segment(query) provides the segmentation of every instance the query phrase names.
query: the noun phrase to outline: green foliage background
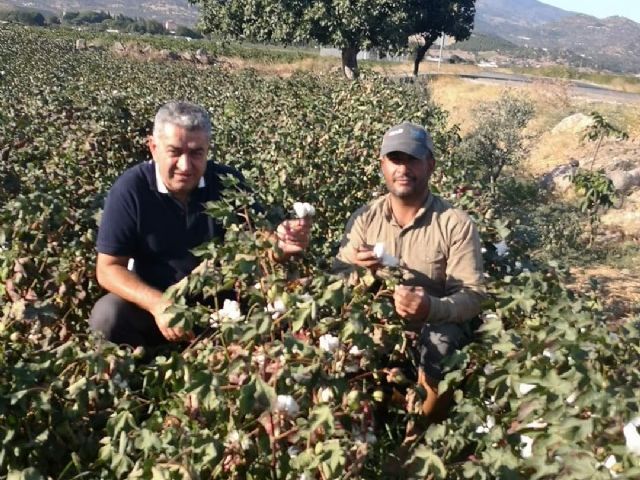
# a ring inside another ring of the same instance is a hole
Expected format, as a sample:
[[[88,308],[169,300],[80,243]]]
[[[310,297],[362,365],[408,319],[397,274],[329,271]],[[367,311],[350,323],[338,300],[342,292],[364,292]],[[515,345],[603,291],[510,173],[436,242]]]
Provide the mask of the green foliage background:
[[[0,330],[0,474],[16,478],[608,478],[615,472],[632,479],[640,476],[640,460],[627,449],[621,428],[638,415],[640,358],[637,325],[632,322],[605,323],[596,297],[578,298],[563,286],[556,267],[531,263],[527,242],[512,233],[494,194],[466,169],[483,163],[466,161],[456,129],[447,127],[447,114],[432,103],[422,86],[400,84],[369,76],[356,83],[304,73],[283,79],[168,63],[146,63],[114,57],[102,50],[76,51],[68,34],[3,26],[0,30],[0,297],[3,302]],[[154,353],[115,347],[86,334],[86,317],[100,293],[94,277],[95,238],[101,205],[110,185],[125,168],[147,158],[144,142],[157,106],[170,99],[188,99],[206,106],[214,122],[214,158],[240,168],[254,186],[254,194],[233,193],[208,209],[230,225],[224,245],[204,245],[199,252],[213,266],[188,278],[174,292],[176,322],[208,324],[211,309],[188,305],[190,293],[213,294],[232,284],[241,294],[242,322],[221,320],[219,327],[185,350],[176,348]],[[400,449],[408,421],[423,422],[412,403],[389,404],[387,394],[394,387],[419,400],[425,393],[393,371],[392,362],[407,361],[410,341],[384,292],[371,292],[366,275],[350,285],[323,272],[334,254],[348,215],[382,188],[377,165],[378,142],[386,127],[403,119],[426,125],[434,134],[441,166],[433,188],[469,211],[477,221],[483,240],[488,283],[493,298],[477,341],[450,360],[441,390],[452,388],[455,404],[448,420],[427,427],[415,441]],[[289,217],[293,201],[310,201],[317,209],[312,248],[305,258],[286,268],[270,263],[258,227],[269,225],[266,217],[255,215],[247,227],[243,207],[257,200],[270,207],[268,218]],[[300,411],[291,416],[276,408],[278,394],[294,398]],[[320,348],[320,337],[329,334],[340,341],[332,353]],[[512,251],[499,257],[494,244],[506,238]],[[287,310],[279,317],[266,310],[279,299]],[[613,468],[602,466],[608,455],[616,455]],[[523,443],[528,436],[533,442],[530,457]]]

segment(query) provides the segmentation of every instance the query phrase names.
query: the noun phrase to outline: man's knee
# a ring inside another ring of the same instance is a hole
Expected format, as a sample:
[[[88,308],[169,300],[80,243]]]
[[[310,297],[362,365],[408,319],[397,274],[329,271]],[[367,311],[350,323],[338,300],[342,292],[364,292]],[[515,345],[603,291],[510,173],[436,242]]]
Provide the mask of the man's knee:
[[[442,361],[447,357],[470,342],[471,338],[465,326],[460,324],[450,323],[443,323],[439,324],[428,324],[423,327],[420,336],[419,348],[420,352],[420,366],[430,381],[437,382],[443,378]]]
[[[128,344],[133,346],[162,343],[163,339],[152,316],[147,312],[115,295],[110,293],[100,298],[94,307],[89,319],[89,326],[91,330],[101,333],[109,341],[120,344]]]
[[[89,319],[89,325],[90,329],[96,332],[102,333],[106,339],[111,340],[114,334],[118,329],[119,325],[122,321],[123,313],[123,300],[113,294],[107,294],[98,300],[94,306]]]

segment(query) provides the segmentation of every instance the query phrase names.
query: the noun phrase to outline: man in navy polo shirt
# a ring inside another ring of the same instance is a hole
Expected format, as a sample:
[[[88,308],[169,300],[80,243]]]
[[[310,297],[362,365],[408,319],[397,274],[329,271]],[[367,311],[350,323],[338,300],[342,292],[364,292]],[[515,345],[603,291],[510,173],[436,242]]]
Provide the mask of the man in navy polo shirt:
[[[96,273],[99,284],[110,292],[96,303],[89,321],[91,329],[101,332],[110,341],[132,345],[150,345],[187,340],[193,337],[193,333],[169,327],[163,314],[171,301],[162,296],[164,290],[190,273],[200,262],[189,250],[207,241],[223,238],[224,232],[220,224],[203,212],[203,203],[220,199],[222,187],[221,177],[230,174],[243,181],[241,174],[234,169],[207,161],[211,134],[211,124],[208,114],[202,107],[186,102],[170,102],[160,108],[155,116],[153,134],[147,142],[153,160],[131,167],[120,176],[109,192],[101,219],[97,242],[98,255]],[[308,246],[311,223],[308,219],[285,221],[278,226],[277,233],[280,261],[301,252]],[[128,269],[130,258],[134,261],[132,270]]]

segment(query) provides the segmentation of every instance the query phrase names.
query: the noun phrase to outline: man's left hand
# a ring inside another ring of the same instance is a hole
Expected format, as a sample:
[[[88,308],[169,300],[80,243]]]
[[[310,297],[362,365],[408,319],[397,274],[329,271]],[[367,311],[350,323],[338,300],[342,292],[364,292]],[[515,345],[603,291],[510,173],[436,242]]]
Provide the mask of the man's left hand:
[[[300,253],[307,249],[309,243],[312,221],[310,217],[299,219],[285,220],[279,225],[276,231],[277,241],[277,245],[284,258],[278,258],[281,260]]]
[[[430,307],[430,300],[429,296],[424,288],[419,286],[412,286],[400,285],[395,288],[394,295],[394,303],[395,309],[398,315],[410,321],[410,324],[415,324],[416,327],[421,328],[429,315]]]

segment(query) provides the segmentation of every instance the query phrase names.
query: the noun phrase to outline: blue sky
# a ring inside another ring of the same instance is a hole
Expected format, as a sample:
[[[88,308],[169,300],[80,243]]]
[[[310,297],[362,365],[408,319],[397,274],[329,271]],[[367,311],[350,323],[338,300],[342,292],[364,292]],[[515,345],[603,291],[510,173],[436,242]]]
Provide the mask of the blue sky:
[[[640,23],[640,1],[636,0],[539,0],[544,3],[568,10],[591,15],[601,18],[614,15],[619,15],[624,16]]]

